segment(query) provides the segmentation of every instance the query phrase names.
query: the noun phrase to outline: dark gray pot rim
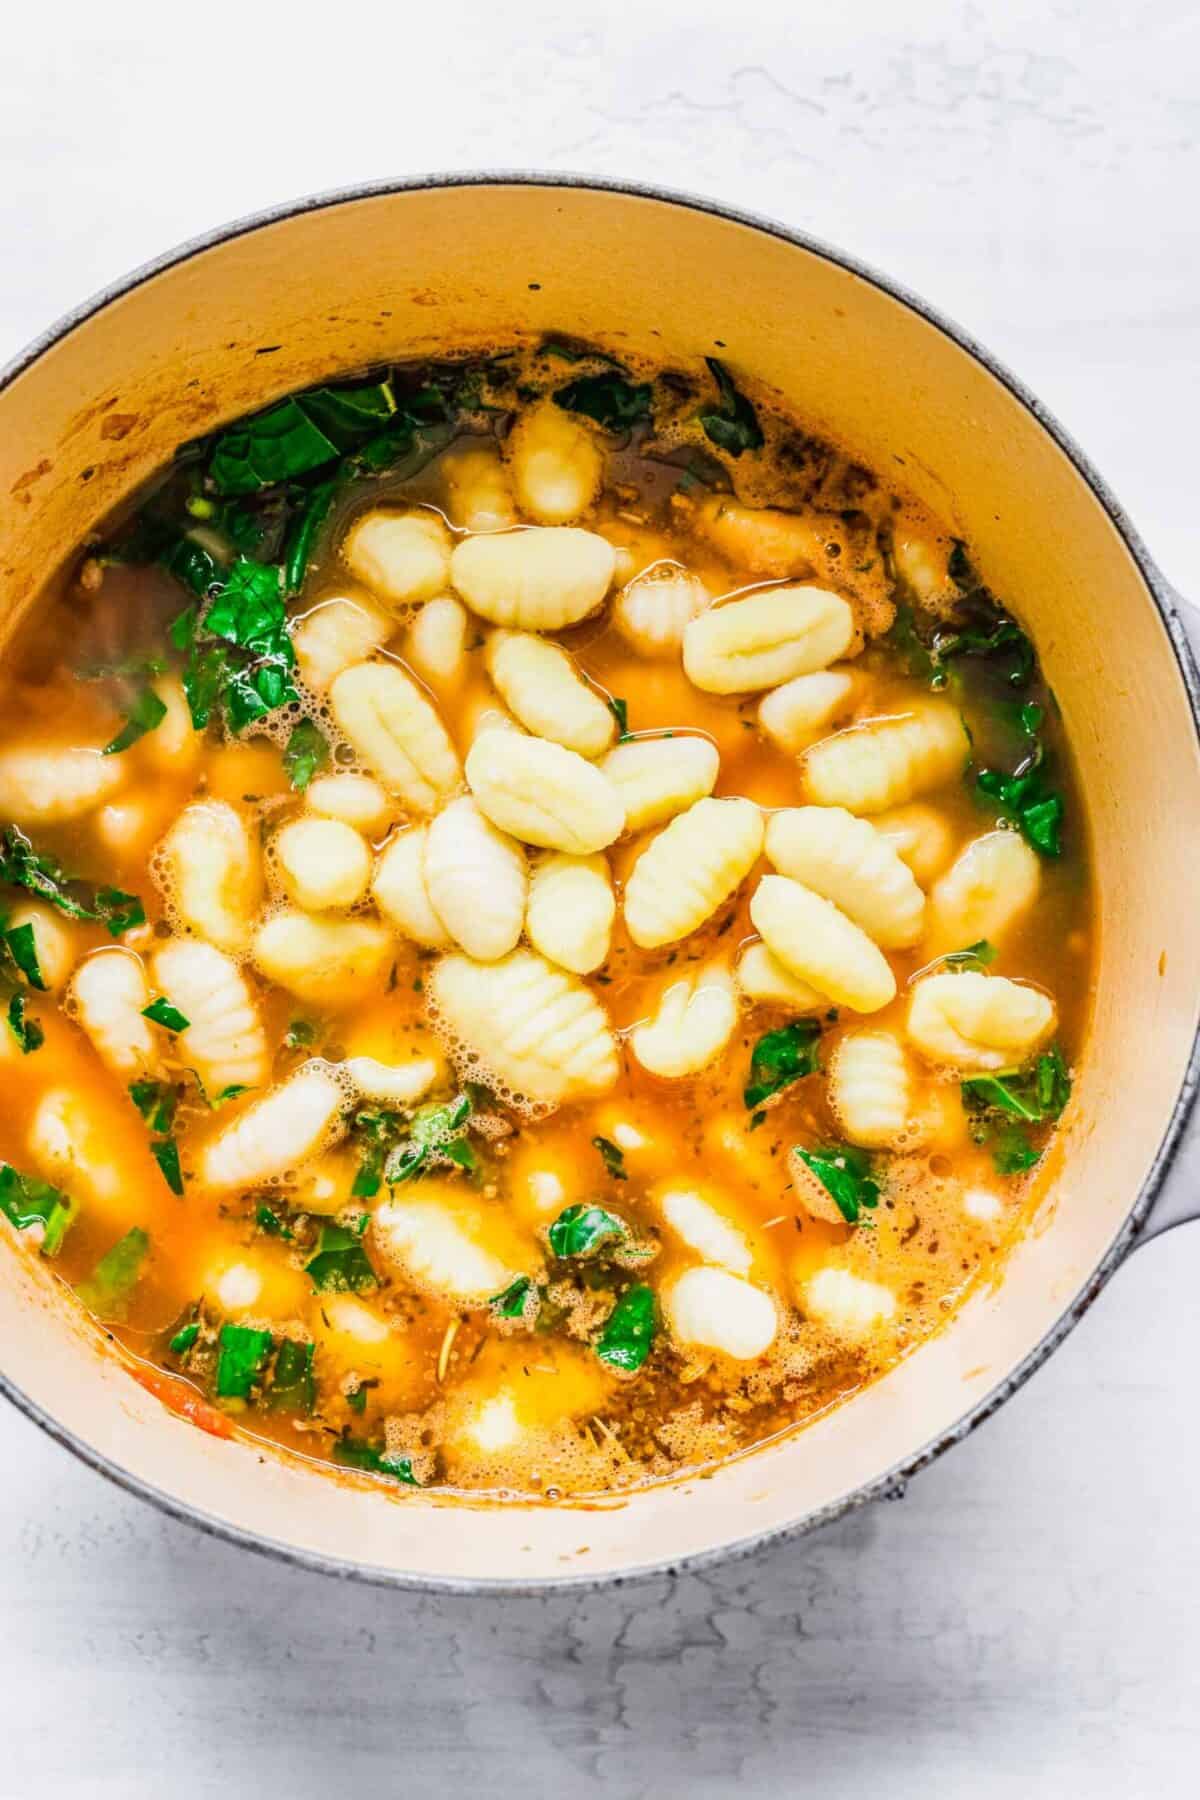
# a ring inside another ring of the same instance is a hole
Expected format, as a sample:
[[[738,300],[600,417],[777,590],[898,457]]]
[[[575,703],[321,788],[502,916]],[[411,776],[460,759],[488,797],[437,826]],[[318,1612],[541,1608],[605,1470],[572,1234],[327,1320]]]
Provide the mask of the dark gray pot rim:
[[[0,1371],[0,1394],[93,1470],[172,1517],[218,1539],[312,1571],[397,1589],[450,1594],[516,1596],[601,1588],[689,1572],[747,1556],[770,1544],[805,1534],[875,1500],[901,1496],[908,1480],[985,1421],[1033,1375],[1079,1322],[1133,1247],[1176,1157],[1200,1084],[1200,1035],[1198,1031],[1169,1125],[1150,1169],[1119,1233],[1083,1288],[1031,1353],[975,1407],[942,1433],[901,1460],[873,1482],[800,1519],[675,1561],[663,1560],[612,1574],[563,1576],[539,1580],[427,1577],[307,1551],[237,1526],[179,1500],[122,1468],[57,1422]],[[1138,566],[1174,647],[1200,743],[1200,679],[1171,588],[1158,570],[1120,503],[1081,449],[1035,395],[966,331],[900,284],[814,237],[706,198],[647,185],[580,174],[501,170],[492,172],[434,174],[346,187],[262,210],[187,241],[96,293],[37,337],[0,372],[0,393],[49,349],[98,312],[162,272],[237,237],[305,213],[404,192],[469,187],[529,186],[610,192],[685,208],[750,228],[824,258],[905,305],[973,357],[1026,408],[1069,459],[1105,511]]]

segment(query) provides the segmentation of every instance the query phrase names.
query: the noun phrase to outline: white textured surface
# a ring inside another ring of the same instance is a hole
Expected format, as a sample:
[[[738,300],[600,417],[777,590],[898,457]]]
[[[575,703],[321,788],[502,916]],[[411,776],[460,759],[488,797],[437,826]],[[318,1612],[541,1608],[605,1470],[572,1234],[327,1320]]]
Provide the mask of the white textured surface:
[[[108,1488],[10,1411],[0,1413],[1,1796],[110,1798],[329,1792],[669,1795],[955,1796],[1134,1800],[1195,1794],[1200,1753],[1200,1540],[1196,1534],[1199,1227],[1140,1252],[1050,1366],[985,1429],[916,1482],[905,1500],[739,1566],[605,1595],[512,1601],[416,1600],[304,1576],[210,1542]],[[637,8],[466,5],[313,8],[68,4],[11,9],[0,73],[1,358],[92,289],[188,234],[293,194],[387,174],[488,165],[581,169],[687,187],[807,228],[880,265],[964,322],[1032,385],[1095,456],[1173,581],[1200,596],[1193,432],[1200,392],[1198,189],[1200,14],[1182,1],[1012,0],[1003,8],[954,3],[718,6],[710,0],[646,0]]]

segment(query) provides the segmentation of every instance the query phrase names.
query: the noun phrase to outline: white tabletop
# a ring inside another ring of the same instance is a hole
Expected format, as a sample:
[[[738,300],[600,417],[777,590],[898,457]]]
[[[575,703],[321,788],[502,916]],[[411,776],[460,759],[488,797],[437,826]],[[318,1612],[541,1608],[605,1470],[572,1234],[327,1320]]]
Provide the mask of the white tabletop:
[[[742,1795],[1050,1797],[1194,1796],[1200,1755],[1200,1539],[1197,1529],[1200,1228],[1185,1228],[1137,1254],[1049,1366],[994,1420],[891,1504],[727,1570],[590,1596],[508,1601],[421,1600],[303,1575],[214,1543],[108,1487],[10,1410],[0,1411],[0,1798],[88,1800],[370,1793],[517,1795]],[[633,176],[705,193],[809,229],[891,272],[966,324],[1027,380],[1094,455],[1172,580],[1200,597],[1194,437],[1200,403],[1199,14],[1182,0],[1008,0],[1007,6],[859,0],[852,6],[645,0],[641,6],[360,3],[349,8],[61,3],[9,8],[0,67],[0,359],[88,292],[185,236],[273,201],[361,179],[432,169],[525,165]]]

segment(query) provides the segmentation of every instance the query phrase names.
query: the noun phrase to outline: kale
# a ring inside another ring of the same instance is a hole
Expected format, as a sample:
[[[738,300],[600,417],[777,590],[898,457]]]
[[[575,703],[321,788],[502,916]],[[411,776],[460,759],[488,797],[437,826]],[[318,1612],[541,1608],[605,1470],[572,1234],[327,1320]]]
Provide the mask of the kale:
[[[608,696],[606,703],[617,724],[620,742],[628,742],[632,735],[628,728],[628,702],[623,698]]]
[[[132,1084],[129,1089],[131,1100],[147,1124],[152,1135],[151,1150],[171,1191],[177,1195],[183,1195],[184,1186],[177,1144],[172,1134],[175,1116],[183,1090],[179,1085],[151,1080],[142,1080]]]
[[[151,1151],[171,1191],[178,1196],[183,1196],[184,1186],[178,1147],[174,1139],[169,1138],[152,1142]]]
[[[165,997],[161,996],[142,1009],[142,1016],[171,1032],[177,1034],[188,1029],[190,1021]]]
[[[566,1208],[549,1227],[547,1235],[551,1250],[556,1257],[563,1259],[590,1257],[610,1243],[624,1241],[630,1236],[625,1222],[605,1209],[595,1205],[576,1204]]]
[[[840,1143],[809,1150],[796,1146],[796,1154],[809,1169],[833,1200],[847,1224],[870,1223],[862,1217],[863,1212],[874,1210],[878,1204],[880,1190],[878,1184],[871,1176],[871,1158],[863,1151]]]
[[[279,1345],[269,1383],[267,1402],[271,1410],[286,1410],[296,1414],[311,1415],[315,1401],[315,1384],[313,1371],[314,1347],[313,1342],[284,1338]]]
[[[316,1290],[334,1292],[357,1292],[378,1285],[378,1279],[361,1241],[370,1219],[364,1213],[352,1228],[329,1222],[322,1226],[316,1254],[304,1265]]]
[[[565,410],[582,414],[611,431],[625,431],[651,418],[653,390],[651,384],[631,383],[623,372],[615,369],[594,375],[578,377],[554,392],[554,404]]]
[[[343,1437],[333,1445],[333,1459],[344,1466],[367,1472],[388,1476],[404,1485],[421,1486],[413,1472],[411,1458],[395,1454],[382,1447],[349,1437]]]
[[[254,1386],[259,1382],[265,1370],[273,1344],[272,1333],[267,1329],[227,1323],[221,1327],[218,1339],[218,1353],[216,1371],[216,1393],[219,1398],[248,1399]]]
[[[522,1275],[515,1278],[505,1289],[489,1298],[488,1304],[499,1318],[507,1320],[524,1319],[529,1311],[530,1294],[536,1292],[535,1285],[530,1277]]]
[[[295,516],[285,545],[283,587],[290,598],[300,592],[311,559],[316,540],[330,512],[339,484],[335,478],[321,483],[312,490]]]
[[[103,750],[104,755],[121,754],[149,732],[157,728],[166,716],[167,707],[151,686],[147,684],[138,691],[124,712],[125,725]]]
[[[976,791],[981,800],[994,802],[1004,818],[1018,828],[1025,839],[1044,858],[1057,858],[1062,852],[1062,832],[1065,810],[1063,795],[1048,782],[1048,756],[1039,739],[1031,754],[1011,773],[989,767],[978,770],[975,777]]]
[[[190,620],[190,642],[182,680],[195,729],[203,730],[218,707],[222,705],[227,723],[235,734],[281,707],[299,701],[292,680],[296,654],[286,624],[286,607],[279,568],[239,556],[204,612]],[[192,612],[191,607],[174,622],[183,637],[182,623]]]
[[[960,656],[986,659],[1010,687],[1026,687],[1037,671],[1037,657],[1032,641],[1012,616],[1002,609],[986,589],[980,587],[955,604],[948,620],[933,632],[932,651],[935,662],[941,664]]]
[[[597,1136],[592,1139],[593,1146],[599,1151],[607,1172],[612,1179],[622,1181],[627,1179],[623,1153],[618,1146],[603,1136]]]
[[[466,1124],[474,1108],[469,1093],[461,1092],[448,1102],[427,1104],[417,1109],[407,1127],[407,1137],[390,1151],[384,1167],[384,1178],[391,1187],[411,1180],[429,1161],[439,1156],[449,1157],[452,1141]]]
[[[113,938],[145,922],[144,909],[137,897],[112,887],[93,888],[89,901],[68,891],[70,887],[80,888],[89,885],[67,875],[53,857],[36,851],[31,841],[17,825],[11,824],[0,829],[0,883],[23,889],[46,901],[70,918],[104,922]]]
[[[150,1245],[149,1233],[139,1227],[133,1227],[98,1262],[90,1275],[76,1290],[83,1304],[100,1319],[106,1321],[122,1318],[127,1310],[129,1299],[141,1276]]]
[[[24,1175],[8,1163],[0,1163],[0,1211],[18,1231],[41,1226],[43,1230],[41,1253],[49,1257],[57,1253],[72,1217],[70,1200],[67,1195],[37,1177]]]
[[[798,1019],[761,1037],[753,1048],[748,1082],[744,1089],[744,1105],[752,1110],[796,1081],[818,1071],[821,1067],[819,1053],[820,1023],[812,1019]]]
[[[1000,1174],[1022,1173],[1040,1159],[1044,1146],[1036,1147],[1029,1138],[1029,1127],[1048,1127],[1058,1119],[1070,1098],[1072,1083],[1070,1071],[1057,1044],[1021,1070],[974,1077],[960,1083],[965,1108],[975,1121],[973,1135],[977,1142],[993,1144],[993,1163]]]
[[[200,1335],[201,1325],[199,1319],[192,1319],[173,1333],[168,1342],[167,1348],[170,1353],[180,1357],[184,1356],[195,1344]]]
[[[329,764],[330,748],[328,742],[316,724],[311,719],[303,719],[292,730],[283,754],[283,766],[292,787],[301,792],[306,790],[314,776]]]
[[[979,970],[994,963],[999,953],[995,945],[986,939],[981,939],[960,950],[947,953],[934,960],[938,963],[970,969]]]
[[[24,1055],[34,1052],[43,1045],[45,1035],[42,1026],[35,1020],[26,1016],[26,996],[18,992],[11,996],[6,1015],[8,1027]]]
[[[265,1203],[260,1202],[255,1209],[255,1222],[259,1230],[266,1235],[276,1237],[283,1241],[292,1241],[295,1234],[286,1219]]]
[[[705,357],[706,364],[719,389],[719,402],[699,411],[699,421],[710,441],[732,456],[739,457],[745,450],[757,450],[763,446],[764,438],[755,409],[745,395],[740,392],[725,367],[715,358]]]
[[[42,974],[38,958],[33,924],[28,922],[2,931],[3,942],[15,966],[31,987],[43,992],[47,991],[47,984]]]
[[[380,433],[391,422],[398,408],[390,380],[345,387],[317,387],[285,400],[223,432],[214,444],[208,474],[218,494],[245,495],[309,474]]]
[[[644,1283],[629,1287],[620,1298],[604,1325],[595,1347],[599,1357],[612,1368],[627,1373],[633,1373],[641,1368],[652,1348],[657,1326],[658,1309],[654,1290]]]

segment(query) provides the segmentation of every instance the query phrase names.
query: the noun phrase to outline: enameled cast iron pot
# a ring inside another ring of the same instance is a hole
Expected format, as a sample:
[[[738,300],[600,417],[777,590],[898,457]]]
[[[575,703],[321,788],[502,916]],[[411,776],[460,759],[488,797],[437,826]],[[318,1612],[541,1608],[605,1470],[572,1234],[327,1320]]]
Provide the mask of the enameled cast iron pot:
[[[692,366],[708,352],[775,386],[804,419],[883,472],[902,463],[902,478],[968,538],[991,586],[1017,603],[1062,706],[1089,804],[1100,908],[1099,988],[1090,1040],[1047,1202],[997,1287],[977,1293],[947,1328],[863,1394],[800,1433],[698,1479],[583,1509],[542,1504],[463,1506],[350,1478],[324,1478],[242,1442],[216,1440],[169,1414],[76,1321],[38,1258],[0,1251],[0,1384],[13,1402],[85,1461],[166,1510],[230,1539],[315,1567],[415,1588],[516,1589],[610,1580],[733,1554],[888,1493],[1001,1404],[1059,1343],[1138,1239],[1183,1215],[1192,1183],[1180,1150],[1197,1079],[1200,984],[1200,764],[1196,671],[1170,593],[1105,485],[1037,401],[952,325],[872,273],[794,232],[681,196],[556,176],[494,175],[388,184],[304,202],[230,226],[143,269],[57,325],[0,377],[0,643],[73,544],[189,439],[292,390],[367,365],[562,331]]]

